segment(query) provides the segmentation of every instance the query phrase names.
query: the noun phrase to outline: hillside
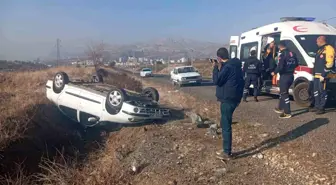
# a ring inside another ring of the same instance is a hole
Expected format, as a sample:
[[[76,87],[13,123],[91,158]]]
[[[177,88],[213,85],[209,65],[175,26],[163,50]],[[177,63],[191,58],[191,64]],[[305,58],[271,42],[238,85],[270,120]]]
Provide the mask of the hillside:
[[[132,56],[139,57],[158,58],[162,58],[166,59],[169,57],[173,59],[178,59],[183,57],[202,58],[206,58],[214,56],[216,51],[220,47],[225,44],[204,41],[200,41],[191,39],[179,38],[161,38],[147,41],[130,44],[124,44],[118,45],[105,42],[106,46],[105,50],[109,51],[109,57],[115,59],[115,58]],[[62,58],[74,57],[81,56],[85,56],[84,51],[72,50],[68,45],[67,51],[63,51]],[[50,58],[55,58],[56,54],[56,50],[47,57]],[[83,43],[81,45],[85,46],[87,44]]]

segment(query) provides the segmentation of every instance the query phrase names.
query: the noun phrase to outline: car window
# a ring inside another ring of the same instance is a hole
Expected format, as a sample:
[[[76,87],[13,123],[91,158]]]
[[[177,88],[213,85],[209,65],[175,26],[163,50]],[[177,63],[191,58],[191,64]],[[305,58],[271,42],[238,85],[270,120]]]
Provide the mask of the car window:
[[[316,43],[317,38],[322,35],[298,35],[300,36],[295,36],[295,37],[307,54],[311,57],[315,57],[316,53],[316,52],[318,49],[318,47]],[[335,47],[336,45],[336,35],[324,35],[326,37],[327,41],[327,43]]]
[[[258,42],[253,42],[249,43],[243,44],[241,46],[240,56],[240,59],[243,60],[247,59],[250,55],[250,52],[252,48],[256,50],[257,52],[258,50]]]
[[[151,69],[147,68],[146,69],[142,69],[142,71],[151,71]]]
[[[298,49],[294,43],[290,40],[282,40],[285,42],[287,49],[291,51],[296,54],[296,56],[298,60],[299,65],[303,66],[307,66],[307,63],[302,54]]]
[[[183,73],[196,72],[196,69],[192,67],[185,67],[183,68],[178,68],[178,73]]]

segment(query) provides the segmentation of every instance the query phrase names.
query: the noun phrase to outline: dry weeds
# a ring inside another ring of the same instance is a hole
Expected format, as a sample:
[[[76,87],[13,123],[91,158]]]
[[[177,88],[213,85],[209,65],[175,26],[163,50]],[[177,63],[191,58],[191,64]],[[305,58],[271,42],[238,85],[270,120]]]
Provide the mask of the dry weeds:
[[[31,118],[36,114],[39,105],[49,103],[45,97],[45,85],[47,79],[52,79],[54,74],[58,71],[64,71],[68,73],[70,77],[73,76],[77,76],[81,77],[92,73],[92,68],[53,68],[47,70],[32,72],[13,72],[2,74],[0,77],[0,98],[1,102],[0,111],[0,149],[2,149],[8,145],[8,143],[24,137],[24,132],[28,129],[31,122]]]

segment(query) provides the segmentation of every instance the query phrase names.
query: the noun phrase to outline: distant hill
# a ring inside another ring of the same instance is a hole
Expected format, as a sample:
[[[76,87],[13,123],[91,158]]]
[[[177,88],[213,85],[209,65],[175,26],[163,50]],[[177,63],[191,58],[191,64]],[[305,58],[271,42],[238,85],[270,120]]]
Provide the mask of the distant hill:
[[[0,60],[0,72],[11,71],[32,71],[44,69],[49,67],[45,65],[40,63],[27,62],[21,61],[12,61]]]
[[[110,46],[107,50],[112,50],[116,52],[111,54],[113,57],[128,56],[142,57],[157,58],[163,58],[165,59],[169,57],[175,59],[183,57],[200,58],[205,58],[212,57],[216,54],[216,50],[220,47],[224,45],[218,43],[199,41],[190,39],[176,38],[162,38],[164,39],[151,40],[153,41],[131,44],[132,45],[114,46]]]
[[[183,57],[198,58],[206,58],[215,56],[216,51],[219,47],[226,46],[223,44],[203,41],[199,41],[191,39],[177,38],[163,38],[161,39],[157,39],[146,42],[141,42],[132,44],[118,45],[107,44],[105,56],[107,54],[110,58],[115,59],[121,57],[135,56],[136,57],[159,58],[168,59],[169,56],[172,59],[178,59]],[[83,51],[75,51],[71,52],[67,51],[62,53],[62,58],[71,58],[79,56],[80,57],[85,55]],[[51,53],[49,57],[55,58],[56,53]]]

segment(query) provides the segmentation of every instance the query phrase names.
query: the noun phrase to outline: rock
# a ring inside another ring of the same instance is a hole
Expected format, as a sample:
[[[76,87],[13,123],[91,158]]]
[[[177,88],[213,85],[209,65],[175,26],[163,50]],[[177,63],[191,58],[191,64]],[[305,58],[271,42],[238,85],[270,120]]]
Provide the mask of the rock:
[[[218,125],[214,123],[215,124],[211,124],[209,128],[216,129],[217,130],[218,129]]]
[[[192,121],[192,123],[197,124],[203,124],[203,120],[202,120],[201,116],[193,112],[187,112],[186,114]]]
[[[289,168],[290,171],[293,172],[294,172],[294,169],[293,168]]]
[[[118,159],[120,162],[124,157],[120,151],[115,151],[115,155],[116,159]]]
[[[214,176],[210,177],[211,182],[212,181],[215,181],[217,179],[215,178],[217,177]]]
[[[218,130],[217,124],[214,124],[210,125],[210,126],[207,131],[207,135],[213,136],[214,138],[217,137],[218,133],[219,135]]]
[[[312,157],[316,157],[316,155],[318,154],[314,153],[313,152]]]
[[[269,136],[269,134],[265,133],[260,135],[262,136],[260,137],[263,137],[264,138]]]
[[[219,169],[215,169],[215,175],[218,176],[223,176],[226,172],[227,174],[227,169],[225,168],[217,168]]]
[[[170,182],[169,180],[168,185],[177,185],[177,181],[175,180],[171,181]]]
[[[136,160],[133,160],[131,167],[132,171],[136,173],[138,170],[139,166]]]
[[[205,123],[203,124],[211,125],[215,124],[214,121],[208,120],[207,120],[203,122]]]
[[[264,158],[263,154],[259,153],[258,155],[257,153],[257,158],[259,159],[263,159]]]

